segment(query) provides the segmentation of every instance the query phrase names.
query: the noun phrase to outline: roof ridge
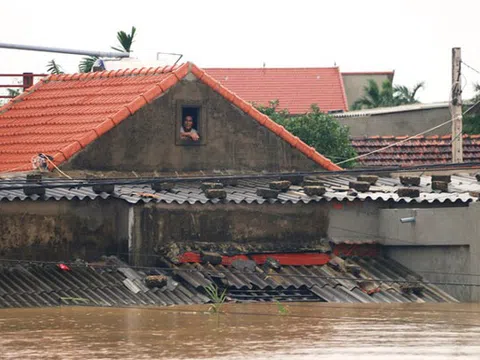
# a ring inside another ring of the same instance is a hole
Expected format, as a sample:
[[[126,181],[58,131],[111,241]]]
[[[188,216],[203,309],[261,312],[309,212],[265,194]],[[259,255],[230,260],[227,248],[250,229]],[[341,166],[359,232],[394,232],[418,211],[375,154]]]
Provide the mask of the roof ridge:
[[[182,66],[186,64],[183,63],[178,65],[171,65],[156,67],[127,68],[125,68],[114,70],[108,70],[93,72],[84,73],[62,74],[52,74],[47,77],[44,81],[59,81],[82,80],[100,79],[117,77],[136,76],[155,75],[159,74],[172,73],[177,70]]]
[[[337,66],[323,67],[319,67],[313,66],[315,67],[205,67],[201,68],[208,72],[208,70],[300,70],[307,69],[305,70],[322,69],[322,70],[329,69],[339,69],[339,67]]]

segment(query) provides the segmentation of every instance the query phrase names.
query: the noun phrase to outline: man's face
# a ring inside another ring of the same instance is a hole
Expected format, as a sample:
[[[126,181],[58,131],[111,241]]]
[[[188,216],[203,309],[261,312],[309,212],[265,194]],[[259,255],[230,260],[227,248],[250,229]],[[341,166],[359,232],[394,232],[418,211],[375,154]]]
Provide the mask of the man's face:
[[[184,129],[187,130],[191,130],[193,126],[193,120],[191,116],[187,116],[185,119],[184,124]]]

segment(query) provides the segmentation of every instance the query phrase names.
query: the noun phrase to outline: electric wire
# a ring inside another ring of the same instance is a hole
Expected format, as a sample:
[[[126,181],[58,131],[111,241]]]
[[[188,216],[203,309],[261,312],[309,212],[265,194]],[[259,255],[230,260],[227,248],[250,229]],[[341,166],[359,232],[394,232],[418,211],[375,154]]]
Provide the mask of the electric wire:
[[[466,62],[462,60],[461,63],[471,70],[479,74],[480,74],[480,71],[468,64]]]
[[[118,268],[125,267],[137,270],[142,270],[159,271],[176,273],[180,272],[193,273],[199,273],[203,275],[220,274],[227,275],[231,274],[246,275],[251,275],[252,272],[236,270],[225,271],[220,269],[208,270],[195,268],[167,267],[144,266],[116,265],[87,263],[81,264],[74,262],[52,261],[38,261],[30,260],[4,259],[0,258],[0,262],[23,264],[52,265],[64,264],[72,268],[79,267],[106,268]],[[476,287],[480,287],[480,283],[477,284],[473,283],[447,282],[443,281],[430,281],[423,279],[408,280],[404,279],[379,278],[347,276],[316,275],[296,274],[265,273],[265,279],[272,277],[295,278],[320,279],[325,280],[365,281],[370,281],[382,284],[414,284],[423,283],[428,285],[451,286]],[[263,274],[256,273],[257,277]]]
[[[21,190],[27,187],[51,189],[59,188],[78,189],[95,185],[148,185],[165,182],[172,183],[208,181],[239,180],[276,179],[286,177],[307,177],[311,176],[330,177],[342,175],[379,174],[404,173],[433,170],[434,171],[456,171],[468,169],[469,170],[480,168],[480,162],[466,162],[462,163],[452,164],[447,165],[443,164],[421,165],[406,167],[399,166],[378,168],[366,168],[336,171],[304,171],[292,173],[247,174],[235,175],[183,176],[174,176],[139,178],[116,178],[94,179],[72,179],[42,178],[41,180],[15,179],[0,179],[0,190]]]

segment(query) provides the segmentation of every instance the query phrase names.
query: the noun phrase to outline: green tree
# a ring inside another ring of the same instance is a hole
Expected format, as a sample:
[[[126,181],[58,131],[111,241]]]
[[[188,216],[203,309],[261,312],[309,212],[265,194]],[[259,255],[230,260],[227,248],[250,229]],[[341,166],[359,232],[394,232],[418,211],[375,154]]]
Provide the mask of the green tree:
[[[416,84],[410,89],[407,87],[402,85],[396,86],[394,88],[394,96],[399,105],[406,104],[410,104],[419,103],[419,102],[416,98],[416,96],[417,92],[425,86],[424,82],[421,82]]]
[[[132,50],[131,48],[133,43],[136,32],[136,29],[133,25],[130,34],[123,31],[118,31],[117,34],[118,45],[110,47],[114,50],[121,52],[126,52],[130,53]],[[90,72],[95,62],[99,58],[96,56],[91,56],[87,57],[84,57],[81,61],[79,65],[79,71],[83,73]]]
[[[117,38],[119,45],[118,47],[110,47],[114,50],[121,52],[125,52],[130,53],[131,51],[131,47],[134,41],[134,38],[136,33],[136,29],[133,25],[130,34],[128,34],[123,31],[121,31],[117,32]]]
[[[364,96],[358,99],[353,105],[351,110],[368,109],[382,107],[388,107],[416,103],[420,102],[416,98],[417,92],[425,86],[423,82],[417,84],[411,89],[405,86],[400,85],[394,87],[390,81],[386,79],[382,84],[380,89],[378,85],[374,80],[370,79],[368,81],[368,85],[364,87]]]
[[[333,117],[320,111],[317,105],[311,105],[311,111],[302,115],[290,116],[287,110],[282,110],[278,109],[278,101],[273,101],[267,106],[260,106],[256,105],[257,109],[269,117],[274,121],[283,126],[290,132],[299,138],[307,144],[314,147],[318,152],[335,162],[337,162],[355,157],[356,153],[351,144],[349,138],[349,129],[341,124]],[[350,167],[354,165],[354,162],[349,162],[341,165],[345,167]]]
[[[47,65],[47,71],[52,74],[58,75],[60,74],[64,74],[64,73],[61,66],[58,63],[57,64],[53,58]]]
[[[364,87],[364,96],[355,101],[352,108],[354,110],[365,108],[375,108],[389,106],[394,106],[393,90],[392,85],[390,81],[386,80],[382,83],[381,90],[377,84],[374,80],[370,79],[368,81],[368,85]]]
[[[473,86],[474,90],[474,94],[473,98],[468,101],[469,105],[464,105],[463,111],[469,111],[463,117],[463,130],[462,130],[464,134],[480,134],[480,115],[478,110],[480,99],[480,83],[474,83]]]
[[[86,73],[91,71],[93,66],[95,62],[98,58],[97,56],[91,56],[87,57],[84,57],[81,61],[79,65],[79,71],[82,73]]]
[[[7,95],[11,97],[12,98],[16,97],[16,96],[20,95],[21,92],[20,89],[16,89],[8,88],[5,90],[7,91]],[[8,99],[0,99],[0,106],[2,106],[7,103],[10,99],[11,98],[6,98]]]

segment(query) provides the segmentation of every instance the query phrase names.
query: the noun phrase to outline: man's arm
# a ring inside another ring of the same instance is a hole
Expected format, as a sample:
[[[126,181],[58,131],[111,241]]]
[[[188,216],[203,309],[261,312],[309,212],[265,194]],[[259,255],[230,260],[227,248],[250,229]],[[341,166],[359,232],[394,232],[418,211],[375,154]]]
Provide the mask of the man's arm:
[[[199,140],[199,136],[197,132],[195,131],[185,132],[182,130],[181,129],[180,135],[182,139],[185,139],[189,138],[194,141],[198,141]]]

